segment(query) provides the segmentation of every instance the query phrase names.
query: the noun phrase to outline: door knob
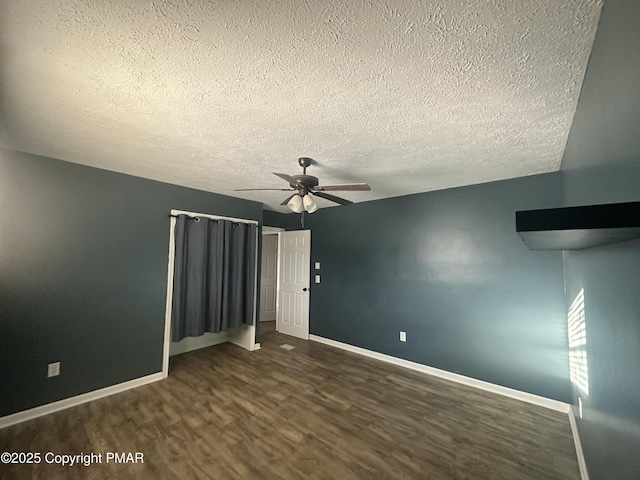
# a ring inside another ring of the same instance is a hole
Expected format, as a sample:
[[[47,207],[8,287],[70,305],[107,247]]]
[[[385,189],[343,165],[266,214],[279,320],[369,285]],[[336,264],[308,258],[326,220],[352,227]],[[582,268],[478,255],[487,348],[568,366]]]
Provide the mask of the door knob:
[[[305,292],[309,290],[309,289],[305,287],[304,289],[303,287],[303,291],[305,291]]]

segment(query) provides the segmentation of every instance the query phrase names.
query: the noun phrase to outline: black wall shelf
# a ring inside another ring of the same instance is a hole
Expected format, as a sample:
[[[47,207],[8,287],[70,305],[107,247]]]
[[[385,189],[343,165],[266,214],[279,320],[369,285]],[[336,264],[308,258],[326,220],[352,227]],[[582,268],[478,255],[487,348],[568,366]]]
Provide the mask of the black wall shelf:
[[[530,250],[574,250],[639,238],[640,238],[640,202],[621,203],[524,211],[516,211],[516,231]]]

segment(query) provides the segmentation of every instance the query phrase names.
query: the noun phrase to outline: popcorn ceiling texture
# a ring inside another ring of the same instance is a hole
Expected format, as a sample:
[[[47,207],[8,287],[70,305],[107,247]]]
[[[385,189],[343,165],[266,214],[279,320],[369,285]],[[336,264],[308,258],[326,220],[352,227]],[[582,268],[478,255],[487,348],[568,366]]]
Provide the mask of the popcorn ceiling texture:
[[[287,192],[232,192],[235,187],[287,187],[269,172],[302,173],[295,159],[307,155],[318,161],[308,171],[325,183],[369,182],[373,192],[344,192],[344,197],[357,202],[558,170],[577,103],[603,0],[474,1],[456,0],[383,0],[375,2],[332,0],[256,2],[248,1],[7,0],[0,3],[0,143],[5,147],[153,179],[259,201],[276,210]],[[319,198],[320,207],[334,205]]]

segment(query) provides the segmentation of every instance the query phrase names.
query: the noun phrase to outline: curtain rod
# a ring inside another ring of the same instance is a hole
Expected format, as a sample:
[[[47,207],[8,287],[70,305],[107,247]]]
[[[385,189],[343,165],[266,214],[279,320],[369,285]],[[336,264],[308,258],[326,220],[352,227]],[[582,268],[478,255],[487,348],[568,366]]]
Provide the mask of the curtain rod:
[[[197,222],[198,222],[202,219],[200,218],[205,218],[208,220],[212,221],[217,222],[221,221],[221,219],[214,219],[207,217],[190,216],[185,214],[180,214],[185,216],[188,218],[193,219]],[[235,225],[246,224],[250,225],[253,223],[241,222],[236,222],[230,221],[231,223]],[[178,217],[180,216],[176,215],[169,214],[168,217],[176,218],[180,218]]]
[[[175,209],[171,209],[170,212],[171,216],[176,215],[185,215],[188,217],[193,217],[206,218],[214,220],[223,220],[245,224],[253,224],[259,227],[259,221],[255,220],[251,220],[242,218],[237,218],[212,214],[197,212]]]
[[[190,219],[196,220],[198,222],[202,219],[196,215],[195,217],[184,214],[181,214]],[[178,217],[180,216],[176,215],[169,214],[168,217],[176,218],[180,218]],[[217,222],[219,222],[219,220],[215,219],[208,219]]]

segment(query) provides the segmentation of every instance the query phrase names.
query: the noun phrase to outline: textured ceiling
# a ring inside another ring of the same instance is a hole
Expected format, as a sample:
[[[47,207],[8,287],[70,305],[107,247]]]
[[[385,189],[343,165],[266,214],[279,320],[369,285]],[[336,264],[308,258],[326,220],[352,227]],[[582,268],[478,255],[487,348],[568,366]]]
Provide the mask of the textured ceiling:
[[[287,187],[269,172],[302,173],[295,159],[306,155],[318,161],[308,172],[319,177],[322,184],[362,181],[371,184],[372,192],[346,192],[341,196],[357,202],[558,170],[578,99],[603,0],[511,0],[399,0],[363,1],[326,0],[257,2],[252,1],[2,0],[0,4],[0,144],[9,148],[205,190],[255,200],[277,210],[286,192],[232,192],[235,187]],[[334,205],[320,198],[320,207]]]

